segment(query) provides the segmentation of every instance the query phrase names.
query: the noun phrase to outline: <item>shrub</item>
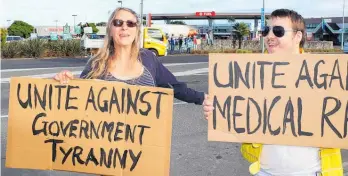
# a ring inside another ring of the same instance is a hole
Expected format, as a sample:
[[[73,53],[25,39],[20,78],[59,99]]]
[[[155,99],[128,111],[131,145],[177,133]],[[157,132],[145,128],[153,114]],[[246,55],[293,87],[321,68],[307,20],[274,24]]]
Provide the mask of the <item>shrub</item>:
[[[43,40],[38,39],[34,39],[32,40],[28,40],[22,43],[22,54],[26,57],[34,58],[38,58],[42,56],[45,50],[45,41]]]
[[[251,50],[237,49],[236,53],[252,53],[252,50]]]
[[[46,47],[46,53],[45,55],[49,57],[57,57],[74,56],[78,56],[82,55],[83,50],[82,49],[80,46],[80,40],[68,40],[66,41],[51,41],[47,42]]]
[[[61,41],[60,46],[60,55],[63,56],[77,56],[81,55],[82,51],[82,49],[80,45],[80,41],[78,40],[70,40],[66,41]]]
[[[22,46],[21,48],[21,42],[9,42],[11,43],[7,43],[3,45],[1,45],[1,54],[3,58],[9,58],[20,57],[21,55]]]
[[[48,41],[46,44],[45,49],[46,47],[45,56],[48,57],[58,57],[60,54],[60,48],[59,41]]]
[[[1,37],[1,45],[5,45],[7,37],[8,32],[7,29],[3,28],[1,28],[0,31],[1,35],[0,33]]]

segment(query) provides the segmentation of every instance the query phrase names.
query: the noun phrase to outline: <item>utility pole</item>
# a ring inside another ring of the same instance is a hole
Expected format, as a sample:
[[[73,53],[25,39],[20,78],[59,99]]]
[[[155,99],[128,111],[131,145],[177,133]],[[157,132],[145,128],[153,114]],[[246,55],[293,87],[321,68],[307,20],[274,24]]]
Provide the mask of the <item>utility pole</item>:
[[[143,41],[144,43],[143,38],[143,0],[141,0],[140,5],[140,28],[141,32],[139,33],[141,33],[140,40],[140,48],[143,48]]]
[[[342,32],[341,37],[342,35],[341,44],[341,48],[343,51],[344,47],[344,40],[345,26],[345,18],[344,20],[345,16],[345,0],[343,0],[343,14],[342,19],[343,23]]]
[[[265,6],[265,0],[263,0],[263,4],[261,16],[263,17],[260,17],[264,20],[261,20],[261,27],[262,29],[260,30],[264,30],[265,24],[265,12],[264,14]],[[264,46],[264,38],[265,37],[261,36],[261,42],[262,48],[262,52],[263,54],[265,49]]]
[[[75,22],[75,18],[77,15],[75,14],[73,15],[72,15],[74,18],[74,24],[73,28],[74,34],[76,34],[75,29],[76,23]]]
[[[56,32],[58,35],[58,29],[57,24],[58,20],[53,21],[56,22]]]
[[[75,17],[78,15],[72,15],[74,18],[74,28],[76,24],[75,21]]]

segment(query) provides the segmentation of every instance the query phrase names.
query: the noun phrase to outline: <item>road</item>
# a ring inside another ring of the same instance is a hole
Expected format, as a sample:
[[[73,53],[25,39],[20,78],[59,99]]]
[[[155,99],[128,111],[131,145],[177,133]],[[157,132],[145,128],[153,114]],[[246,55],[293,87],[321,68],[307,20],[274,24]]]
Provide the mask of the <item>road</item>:
[[[170,171],[170,175],[177,176],[224,176],[226,175],[239,176],[249,175],[248,169],[249,165],[246,161],[241,158],[239,148],[240,145],[235,143],[207,142],[207,121],[203,118],[202,107],[196,105],[188,104],[175,100],[174,109]],[[89,174],[81,174],[58,171],[44,171],[20,169],[10,169],[5,167],[6,153],[7,127],[8,117],[9,83],[10,77],[17,76],[46,77],[51,77],[56,73],[64,69],[70,70],[77,75],[81,72],[87,60],[85,59],[49,59],[45,60],[2,60],[1,69],[1,127],[1,175],[10,176],[44,176],[48,175],[53,176],[57,175],[66,176],[83,176]],[[208,56],[169,56],[160,58],[167,68],[175,74],[179,80],[187,82],[189,87],[201,91],[208,91]],[[346,149],[342,154],[347,176],[348,174],[348,151]]]

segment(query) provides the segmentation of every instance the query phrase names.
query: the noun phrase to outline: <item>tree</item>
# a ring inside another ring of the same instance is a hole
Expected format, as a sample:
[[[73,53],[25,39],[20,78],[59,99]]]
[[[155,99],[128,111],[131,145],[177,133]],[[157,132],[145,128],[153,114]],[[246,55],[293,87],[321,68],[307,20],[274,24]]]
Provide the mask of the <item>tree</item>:
[[[0,33],[1,31],[1,45],[4,45],[6,42],[7,33],[8,33],[7,29],[3,28],[2,27]]]
[[[91,27],[92,27],[92,29],[93,33],[97,33],[99,31],[96,26],[95,23],[88,23],[88,26]]]
[[[183,21],[170,21],[169,25],[170,24],[174,24],[181,25],[185,25],[187,24]]]
[[[249,27],[246,23],[240,22],[242,23],[237,23],[232,27],[233,29],[233,33],[234,35],[237,39],[239,43],[239,47],[237,48],[241,49],[241,45],[242,43],[243,37],[249,35],[250,33]]]
[[[107,23],[105,22],[100,22],[95,25],[97,26],[107,26]]]
[[[81,28],[81,34],[79,35],[83,36],[84,34],[84,28],[87,27],[92,27],[92,31],[93,33],[97,33],[99,30],[94,23],[87,23],[83,24],[81,21],[77,26],[80,26]]]
[[[14,21],[8,29],[8,33],[9,35],[20,36],[24,38],[26,38],[30,37],[30,33],[32,33],[34,29],[35,28],[31,25],[25,22],[21,21]]]
[[[227,18],[227,21],[231,24],[232,24],[236,21],[235,18],[231,17]]]
[[[233,31],[233,30],[231,30],[230,39],[231,37],[232,41],[233,48],[236,48],[236,37]],[[236,20],[232,16],[228,18],[227,19],[228,23],[230,23],[231,24],[231,28],[233,29],[233,25],[234,25]]]

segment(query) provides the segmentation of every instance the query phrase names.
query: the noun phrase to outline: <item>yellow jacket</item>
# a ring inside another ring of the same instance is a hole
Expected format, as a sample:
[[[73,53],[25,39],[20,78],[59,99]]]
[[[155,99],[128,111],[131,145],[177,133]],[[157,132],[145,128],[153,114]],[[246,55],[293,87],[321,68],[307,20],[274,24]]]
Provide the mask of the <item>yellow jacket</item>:
[[[342,162],[341,153],[340,149],[321,148],[319,153],[321,160],[321,175],[324,176],[343,176],[343,169]],[[244,143],[241,147],[241,151],[242,155],[245,159],[251,163],[252,163],[249,168],[250,173],[253,175],[260,171],[261,167],[260,162],[260,157],[262,149],[262,144],[252,144]],[[300,52],[301,53],[305,52],[304,51],[301,47]]]
[[[324,176],[343,176],[343,170],[341,154],[340,149],[338,149],[320,148],[321,168],[321,175]],[[242,155],[245,159],[251,163],[252,163],[249,168],[250,173],[253,175],[260,171],[261,168],[260,163],[260,157],[262,149],[262,144],[253,144],[244,143],[241,147],[241,151]]]

